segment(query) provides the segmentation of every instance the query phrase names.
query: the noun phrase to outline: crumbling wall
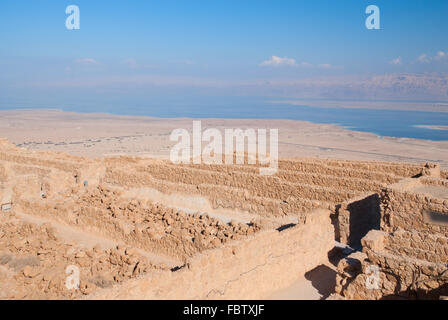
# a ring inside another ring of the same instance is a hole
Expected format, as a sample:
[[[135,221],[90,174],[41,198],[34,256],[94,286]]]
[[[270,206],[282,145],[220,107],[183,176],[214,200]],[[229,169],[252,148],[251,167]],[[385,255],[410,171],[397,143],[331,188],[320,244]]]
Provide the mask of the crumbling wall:
[[[339,264],[336,289],[336,293],[342,293],[348,299],[413,299],[437,299],[442,295],[448,294],[448,270],[445,263],[436,262],[419,259],[407,255],[405,250],[413,250],[409,247],[401,252],[395,250],[400,244],[408,245],[406,237],[391,235],[385,232],[372,230],[362,241],[364,253],[359,253],[351,256]],[[446,261],[446,254],[440,259]],[[395,243],[394,247],[390,247],[391,242]]]
[[[312,170],[303,172],[296,171],[292,170],[280,169],[270,177],[276,177],[284,181],[309,185],[330,187],[333,188],[340,188],[349,190],[364,191],[378,191],[388,183],[397,182],[401,179],[387,174],[380,173],[378,178],[371,172],[367,172],[369,179],[356,177],[350,177],[349,172],[341,171],[339,167],[332,171],[330,167],[325,167],[318,164]],[[255,167],[239,165],[198,165],[188,164],[190,165],[179,165],[186,168],[191,168],[222,173],[229,175],[237,173],[240,174],[244,173],[254,175],[259,175],[259,168]]]
[[[297,159],[293,161],[287,161],[279,160],[279,167],[277,172],[274,176],[280,176],[291,173],[294,174],[313,174],[323,176],[329,176],[354,179],[361,179],[373,181],[389,184],[397,182],[404,177],[409,177],[415,174],[421,173],[423,167],[419,165],[418,169],[411,165],[413,169],[408,171],[412,174],[403,176],[392,173],[381,169],[378,171],[361,169],[357,168],[355,164],[352,168],[328,165],[326,161],[331,161],[329,160],[309,159],[307,160]],[[179,166],[205,170],[228,173],[236,172],[243,172],[255,174],[259,174],[259,165],[221,165],[191,164],[185,164]]]
[[[22,165],[13,165],[12,168],[14,175],[28,175],[32,174],[36,175],[40,177],[48,176],[51,172],[51,170],[50,169],[42,168],[34,166]]]
[[[294,160],[286,161],[279,161],[279,168],[283,169],[288,168],[289,170],[306,171],[312,167],[319,168],[326,167],[334,170],[339,169],[345,170],[347,172],[353,172],[360,175],[365,174],[368,172],[373,172],[374,174],[385,173],[388,175],[394,175],[400,177],[409,177],[421,174],[423,168],[425,164],[419,165],[415,165],[407,163],[400,163],[369,161],[355,161],[335,160],[327,159],[323,160],[315,159],[310,159],[307,161]],[[358,177],[362,179],[362,176]]]
[[[295,158],[291,159],[278,159],[279,170],[299,172],[309,172],[327,174],[344,176],[343,172],[353,172],[356,174],[363,175],[371,173],[374,175],[378,175],[402,177],[413,176],[420,174],[427,163],[417,164],[403,163],[380,161],[359,161],[331,159],[309,158]],[[244,164],[238,165],[227,166],[212,164],[208,165],[204,164],[185,164],[181,166],[185,166],[215,171],[238,170],[253,170],[253,173],[263,166],[258,163],[247,167],[248,161],[247,154],[244,159]],[[223,164],[226,157],[223,156]],[[233,163],[236,163],[235,156]]]
[[[444,179],[448,179],[448,170],[441,170],[440,175],[440,177]]]
[[[67,161],[56,161],[30,157],[15,155],[9,155],[8,153],[0,152],[0,160],[18,163],[22,164],[39,166],[46,167],[51,167],[63,171],[73,171],[80,168],[80,165],[75,163],[71,163]]]
[[[298,197],[321,201],[341,202],[355,196],[355,193],[349,190],[328,188],[323,186],[308,185],[300,183],[291,183],[280,180],[276,177],[256,175],[236,172],[230,175],[221,173],[197,169],[183,168],[172,165],[152,165],[142,169],[142,172],[148,173],[155,178],[161,180],[194,185],[207,184],[211,181],[215,184],[232,187],[246,189],[256,196],[283,200],[289,197]]]
[[[420,182],[424,184],[424,185],[433,186],[448,187],[448,181],[447,179],[427,177],[422,177],[421,179],[420,177]]]
[[[72,201],[68,198],[64,198],[58,201],[34,201],[26,199],[18,199],[17,204],[23,212],[36,216],[50,218],[109,238],[118,239],[139,248],[153,252],[177,258],[182,260],[204,250],[216,247],[231,240],[236,240],[258,231],[260,227],[255,223],[248,224],[233,222],[228,224],[207,215],[187,214],[182,211],[149,202],[122,198],[120,192],[100,187],[85,193],[77,201]]]
[[[276,230],[263,231],[243,240],[233,242],[226,246],[205,252],[190,259],[184,268],[174,272],[152,272],[137,280],[132,280],[118,287],[108,290],[104,290],[91,296],[92,299],[255,299],[266,298],[271,292],[287,286],[293,281],[303,276],[306,272],[327,261],[328,252],[334,245],[334,233],[327,210],[318,210],[307,215],[305,222],[280,232]]]
[[[414,231],[405,231],[400,229],[392,234],[394,235],[386,234],[384,236],[384,246],[388,251],[398,255],[407,256],[407,257],[427,261],[433,263],[448,264],[448,238],[434,234]]]
[[[378,196],[371,194],[386,187],[385,181],[396,182],[400,180],[399,174],[420,175],[427,169],[431,169],[429,165],[416,165],[385,163],[353,162],[325,160],[300,160],[282,161],[281,169],[273,176],[265,177],[258,174],[257,167],[238,165],[234,166],[193,164],[175,166],[164,161],[153,161],[142,164],[131,158],[126,164],[139,164],[137,174],[111,168],[107,172],[105,182],[136,187],[143,186],[153,188],[164,193],[199,195],[208,201],[213,208],[222,208],[236,210],[271,217],[278,217],[299,214],[319,207],[329,209],[333,212],[334,222],[336,229],[336,240],[359,247],[361,238],[371,229],[378,229],[379,215]]]
[[[383,162],[361,162],[315,159],[280,160],[278,172],[272,176],[260,176],[259,165],[174,165],[166,161],[125,157],[88,160],[57,153],[33,152],[2,145],[0,152],[0,180],[10,172],[4,173],[6,164],[15,177],[12,188],[16,200],[12,210],[28,218],[56,221],[78,232],[88,232],[101,238],[113,239],[176,263],[181,269],[150,270],[147,274],[129,272],[135,265],[126,249],[98,253],[112,264],[121,263],[119,272],[128,274],[121,280],[135,278],[119,287],[101,291],[91,298],[226,299],[265,298],[274,290],[285,287],[308,271],[327,260],[328,251],[334,247],[335,230],[337,240],[357,247],[362,239],[364,253],[352,259],[358,263],[351,264],[343,259],[338,286],[341,294],[352,297],[383,298],[414,287],[420,290],[439,290],[443,285],[441,281],[431,282],[433,277],[441,277],[440,266],[447,264],[447,228],[440,224],[428,224],[424,212],[446,213],[446,201],[440,197],[413,192],[416,185],[437,193],[448,186],[445,173],[436,165],[414,165]],[[379,266],[382,283],[382,288],[371,292],[360,288],[369,276],[368,267],[372,264]],[[243,222],[226,223],[213,217],[213,213],[224,218],[235,217]],[[135,196],[140,192],[159,193],[161,199]],[[422,177],[389,187],[388,183],[396,183],[403,177]],[[384,232],[375,238],[371,230],[382,226]],[[180,197],[186,207],[169,201]],[[416,274],[425,284],[419,287],[415,285]],[[263,217],[263,222],[255,221],[250,217]],[[196,206],[205,205],[199,209],[187,201],[196,202]],[[294,227],[285,224],[299,220]],[[92,266],[81,260],[87,269]],[[208,211],[212,214],[195,214]],[[89,285],[83,294],[89,293]]]
[[[398,183],[390,186],[382,191],[381,196],[381,230],[392,232],[400,228],[409,231],[413,230],[438,234],[448,238],[448,226],[432,224],[425,221],[425,212],[435,212],[443,216],[448,215],[448,200],[446,200],[432,196],[429,194],[416,193],[412,192],[412,188],[421,185],[421,182],[426,180],[414,179],[406,179]]]
[[[440,164],[432,163],[426,163],[420,175],[417,176],[428,176],[433,177],[440,178],[440,173],[441,167],[440,169]]]
[[[417,179],[406,179],[384,189],[381,194],[381,220],[380,231],[372,230],[361,240],[363,253],[343,259],[338,266],[338,271],[336,291],[348,299],[394,299],[398,298],[417,299],[437,299],[442,295],[448,295],[448,200],[445,200],[448,195],[448,189],[444,179],[424,176]],[[436,216],[432,216],[428,217],[428,212]]]
[[[294,183],[300,183],[309,185],[324,186],[331,188],[350,190],[358,192],[378,191],[385,186],[385,184],[374,180],[370,180],[359,178],[350,178],[335,176],[321,174],[317,173],[313,174],[307,173],[298,173],[293,171],[285,170],[280,170],[275,176],[285,181],[288,181]]]
[[[193,195],[198,195],[203,197],[208,200],[214,209],[218,208],[233,209],[269,217],[276,217],[288,215],[294,215],[321,207],[330,208],[333,206],[331,203],[289,196],[283,200],[279,200],[270,198],[253,196],[249,191],[243,188],[236,188],[206,183],[197,185],[154,179],[150,174],[144,173],[137,174],[125,172],[121,170],[110,169],[106,173],[103,181],[111,184],[134,188],[137,187],[149,187],[166,194]]]
[[[5,273],[0,273],[1,288],[0,293],[0,299],[77,299],[94,291],[98,288],[107,288],[143,274],[150,269],[170,269],[160,264],[153,264],[143,255],[134,248],[121,246],[104,249],[97,245],[93,247],[80,246],[66,243],[59,237],[57,230],[49,224],[38,225],[24,222],[9,214],[2,213],[2,219],[0,223],[0,264],[2,271],[7,270],[5,278]],[[80,290],[67,290],[66,283],[67,275],[66,270],[67,266],[76,266],[80,273]]]
[[[14,145],[7,143],[9,144],[0,144],[0,161],[6,161],[14,163],[17,165],[23,165],[57,169],[61,171],[65,171],[70,172],[92,163],[92,161],[87,159],[57,152],[30,151],[25,149],[19,148]]]
[[[7,181],[8,177],[6,169],[4,165],[2,164],[0,164],[0,183],[3,183]]]

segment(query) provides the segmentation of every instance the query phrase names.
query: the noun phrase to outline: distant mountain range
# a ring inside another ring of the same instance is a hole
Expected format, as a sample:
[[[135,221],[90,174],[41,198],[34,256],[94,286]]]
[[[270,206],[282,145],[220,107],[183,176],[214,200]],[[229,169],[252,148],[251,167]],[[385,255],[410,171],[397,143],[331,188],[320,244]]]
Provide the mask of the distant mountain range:
[[[264,92],[264,94],[271,94],[275,96],[282,96],[300,98],[346,99],[387,100],[419,100],[448,101],[448,75],[444,74],[388,74],[368,77],[349,77],[343,76],[319,78],[311,78],[288,81],[271,81],[257,85],[256,91]]]

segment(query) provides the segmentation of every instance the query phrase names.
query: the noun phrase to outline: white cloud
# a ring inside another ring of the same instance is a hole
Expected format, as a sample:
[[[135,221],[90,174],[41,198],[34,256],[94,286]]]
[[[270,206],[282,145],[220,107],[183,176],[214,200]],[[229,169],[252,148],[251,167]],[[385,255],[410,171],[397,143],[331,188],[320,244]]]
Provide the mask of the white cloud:
[[[314,66],[313,65],[307,62],[301,62],[298,66],[306,68],[310,68]]]
[[[81,59],[77,59],[76,58],[75,63],[84,64],[99,64],[99,62],[92,58],[79,58]]]
[[[438,60],[442,60],[443,59],[448,58],[448,54],[447,52],[439,51],[438,50],[437,54],[434,59]]]
[[[264,61],[259,65],[262,66],[271,66],[275,67],[282,66],[297,66],[296,60],[292,58],[290,58],[284,57],[284,58],[276,56],[272,56],[269,60]]]
[[[448,52],[440,51],[438,51],[436,55],[432,57],[431,57],[426,54],[422,54],[417,58],[417,62],[423,63],[427,63],[435,61],[439,61],[443,60],[448,59]]]
[[[129,68],[134,69],[138,69],[153,68],[157,67],[156,65],[142,64],[139,62],[134,58],[128,58],[123,61],[123,64],[127,65]]]
[[[125,64],[129,67],[133,69],[138,68],[139,66],[136,60],[137,59],[131,58],[124,60],[124,64]]]
[[[330,69],[334,67],[330,64],[321,64],[317,67],[324,69]]]
[[[194,65],[197,63],[191,60],[177,60],[172,62],[176,64],[190,65]]]
[[[298,62],[294,59],[292,58],[273,56],[271,58],[261,63],[260,66],[278,67],[283,66],[295,67],[304,68],[311,68],[328,69],[332,69],[335,67],[330,64],[322,64],[314,65],[310,63],[306,62]]]
[[[393,65],[401,65],[402,63],[401,57],[397,57],[397,58],[390,61],[389,63]]]
[[[428,54],[421,54],[417,59],[418,62],[423,63],[428,63],[430,60],[427,55]]]

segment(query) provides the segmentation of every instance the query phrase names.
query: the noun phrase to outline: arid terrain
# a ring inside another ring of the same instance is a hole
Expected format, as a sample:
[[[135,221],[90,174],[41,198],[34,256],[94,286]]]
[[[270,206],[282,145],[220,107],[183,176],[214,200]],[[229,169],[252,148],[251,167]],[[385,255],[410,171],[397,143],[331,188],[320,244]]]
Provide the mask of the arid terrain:
[[[57,111],[1,111],[0,136],[7,138],[0,141],[0,299],[11,299],[287,299],[331,298],[336,299],[437,298],[447,295],[448,214],[448,143],[389,138],[377,139],[374,135],[354,132],[335,126],[292,121],[230,120],[202,120],[207,127],[226,128],[230,127],[279,128],[279,171],[273,176],[260,176],[258,165],[243,164],[237,165],[174,164],[167,160],[172,143],[168,137],[174,128],[191,129],[191,119],[165,119],[65,113]],[[378,267],[379,286],[366,288],[371,263]],[[73,270],[79,270],[79,288],[70,289],[67,282],[74,275]]]
[[[168,158],[170,149],[175,143],[169,140],[170,133],[176,128],[184,128],[191,131],[193,119],[164,119],[145,117],[121,116],[106,114],[85,114],[65,112],[54,110],[13,110],[9,111],[0,111],[0,135],[18,146],[36,150],[47,150],[60,151],[91,158],[98,157],[124,155],[147,156],[159,158]],[[312,157],[355,160],[402,161],[416,163],[430,161],[440,163],[442,167],[448,167],[448,141],[428,141],[404,138],[379,137],[373,134],[351,131],[338,126],[299,121],[275,120],[202,119],[203,131],[209,126],[221,130],[225,128],[279,128],[279,156],[283,158],[300,157]]]

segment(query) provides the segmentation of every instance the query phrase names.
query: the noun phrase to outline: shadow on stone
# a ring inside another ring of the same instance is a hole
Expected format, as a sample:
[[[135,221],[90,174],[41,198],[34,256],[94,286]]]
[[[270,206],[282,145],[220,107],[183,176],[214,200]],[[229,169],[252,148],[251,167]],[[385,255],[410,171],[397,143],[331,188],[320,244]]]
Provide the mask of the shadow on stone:
[[[321,265],[310,271],[305,274],[305,278],[311,282],[313,287],[317,289],[319,294],[322,295],[322,299],[325,299],[333,293],[335,289],[336,281],[336,271],[325,265]]]

